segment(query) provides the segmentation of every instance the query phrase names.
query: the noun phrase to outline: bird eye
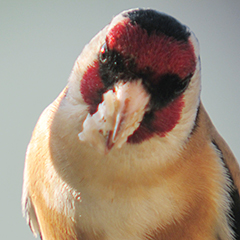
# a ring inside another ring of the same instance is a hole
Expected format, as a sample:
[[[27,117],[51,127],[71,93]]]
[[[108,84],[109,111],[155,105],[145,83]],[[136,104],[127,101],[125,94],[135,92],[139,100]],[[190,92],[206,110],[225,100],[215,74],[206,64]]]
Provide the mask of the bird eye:
[[[180,94],[185,91],[188,86],[192,76],[192,74],[186,77],[186,78],[179,82],[178,86],[175,88],[175,94],[178,94],[176,95]]]
[[[99,58],[102,63],[106,63],[107,62],[108,54],[108,49],[106,43],[104,43],[101,48],[100,51]]]

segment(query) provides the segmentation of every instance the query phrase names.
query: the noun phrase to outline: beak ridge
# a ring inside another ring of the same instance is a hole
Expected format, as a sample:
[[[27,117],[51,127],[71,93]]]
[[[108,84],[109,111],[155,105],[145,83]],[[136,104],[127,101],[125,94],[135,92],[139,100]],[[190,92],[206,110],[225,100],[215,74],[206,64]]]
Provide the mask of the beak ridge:
[[[112,90],[107,91],[103,96],[103,102],[99,104],[97,112],[91,116],[92,120],[88,119],[85,120],[83,126],[83,131],[79,135],[80,140],[84,141],[88,141],[94,147],[94,138],[100,138],[93,135],[97,133],[102,134],[103,140],[101,144],[105,145],[105,147],[102,146],[97,148],[100,149],[106,148],[104,151],[106,155],[113,147],[121,148],[123,144],[127,141],[127,139],[139,126],[143,118],[147,108],[150,98],[149,94],[147,93],[142,84],[141,79],[136,81],[126,83],[120,82],[115,86],[114,91]],[[94,122],[91,127],[86,127],[87,123]],[[88,137],[92,135],[92,140]],[[94,131],[95,128],[99,131]],[[98,141],[98,146],[100,144]]]

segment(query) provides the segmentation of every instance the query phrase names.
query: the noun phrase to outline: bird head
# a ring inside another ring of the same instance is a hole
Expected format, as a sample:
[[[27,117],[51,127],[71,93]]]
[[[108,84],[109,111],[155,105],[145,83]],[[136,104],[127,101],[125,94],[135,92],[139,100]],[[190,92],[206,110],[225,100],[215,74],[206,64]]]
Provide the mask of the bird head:
[[[126,145],[137,145],[152,139],[165,143],[170,142],[173,146],[186,140],[193,128],[199,103],[200,85],[200,60],[197,40],[192,32],[188,28],[172,17],[157,11],[149,9],[132,9],[121,13],[114,18],[108,26],[98,33],[84,49],[75,64],[69,80],[68,88],[73,101],[84,106],[85,112],[82,128],[79,134],[79,139],[97,149],[101,152],[108,153],[114,148],[119,149]]]

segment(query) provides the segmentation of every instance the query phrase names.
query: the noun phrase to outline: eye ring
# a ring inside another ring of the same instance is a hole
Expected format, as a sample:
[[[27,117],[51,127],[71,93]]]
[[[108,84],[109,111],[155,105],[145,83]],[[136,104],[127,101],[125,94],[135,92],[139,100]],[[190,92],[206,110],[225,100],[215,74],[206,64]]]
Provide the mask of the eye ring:
[[[108,59],[108,50],[107,45],[105,42],[100,49],[99,58],[99,59],[102,63],[106,63]]]

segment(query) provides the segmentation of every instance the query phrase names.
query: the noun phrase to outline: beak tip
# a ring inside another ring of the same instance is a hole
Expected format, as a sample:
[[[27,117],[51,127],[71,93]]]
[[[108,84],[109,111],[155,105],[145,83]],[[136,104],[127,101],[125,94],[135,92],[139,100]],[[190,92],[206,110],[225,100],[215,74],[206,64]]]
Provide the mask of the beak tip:
[[[107,146],[106,146],[104,154],[106,155],[110,152],[111,148],[110,148]]]
[[[113,137],[113,132],[111,129],[111,132],[110,130],[106,141],[105,154],[108,154],[114,145],[114,143],[112,139]]]

